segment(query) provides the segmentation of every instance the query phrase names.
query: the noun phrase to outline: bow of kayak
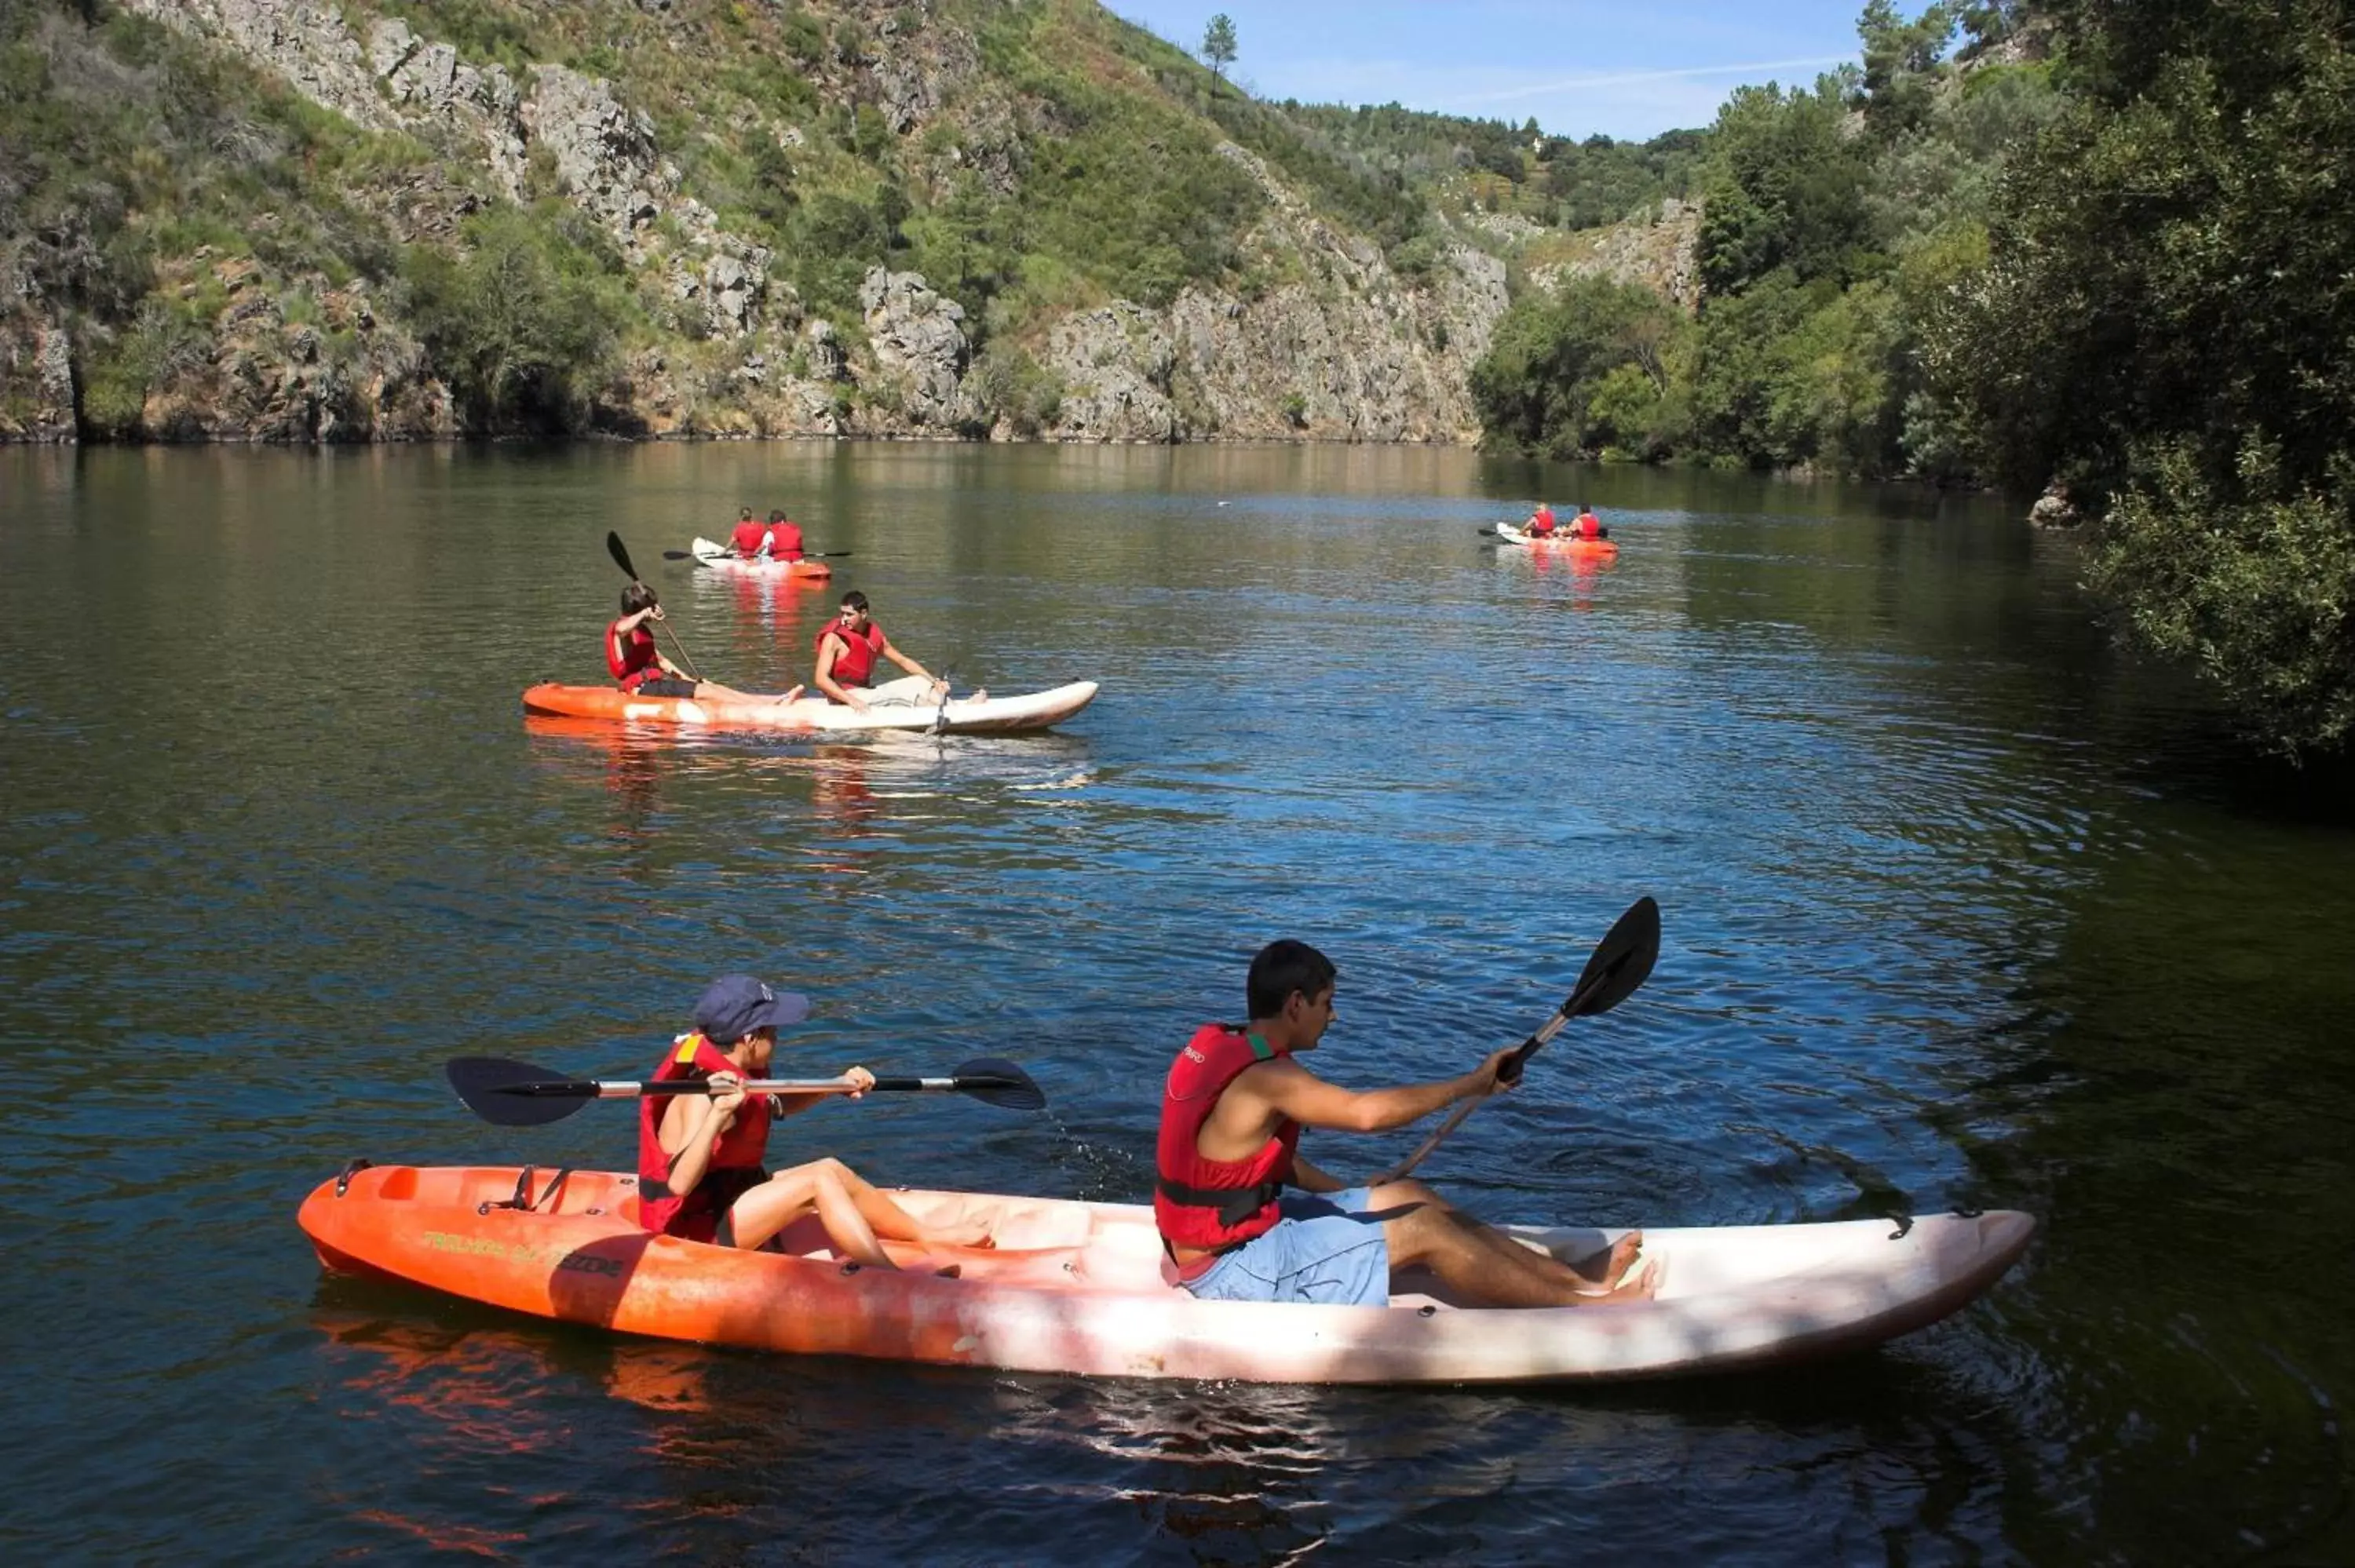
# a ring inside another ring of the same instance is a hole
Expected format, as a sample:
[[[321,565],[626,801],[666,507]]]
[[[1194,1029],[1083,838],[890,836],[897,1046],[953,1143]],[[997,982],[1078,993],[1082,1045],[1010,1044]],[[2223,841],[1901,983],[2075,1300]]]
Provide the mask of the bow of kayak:
[[[1199,1301],[1162,1279],[1159,1240],[1149,1207],[953,1192],[895,1192],[900,1203],[930,1224],[986,1224],[995,1246],[927,1250],[891,1245],[901,1272],[862,1267],[835,1255],[814,1221],[787,1230],[783,1253],[748,1252],[647,1234],[636,1224],[635,1177],[610,1172],[385,1166],[358,1169],[320,1184],[298,1215],[325,1267],[385,1278],[538,1317],[651,1336],[795,1353],[848,1354],[938,1364],[1082,1374],[1311,1383],[1532,1383],[1678,1376],[1778,1364],[1881,1342],[1949,1315],[1993,1285],[2026,1248],[2035,1222],[2015,1212],[1813,1224],[1646,1231],[1646,1255],[1661,1261],[1667,1278],[1656,1300],[1621,1305],[1518,1310],[1462,1308],[1409,1279],[1386,1308]],[[1573,1259],[1608,1244],[1615,1232],[1512,1226],[1517,1239]]]

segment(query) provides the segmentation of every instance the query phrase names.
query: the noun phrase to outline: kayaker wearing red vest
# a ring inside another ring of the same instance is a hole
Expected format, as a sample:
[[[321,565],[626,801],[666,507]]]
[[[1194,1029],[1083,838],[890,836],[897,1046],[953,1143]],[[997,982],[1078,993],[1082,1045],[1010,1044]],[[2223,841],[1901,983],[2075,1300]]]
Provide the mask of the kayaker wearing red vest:
[[[772,511],[764,535],[768,554],[772,558],[788,561],[797,561],[805,558],[805,551],[802,530],[781,511]]]
[[[867,596],[854,589],[843,596],[837,619],[821,628],[813,642],[816,655],[813,685],[831,700],[866,714],[869,705],[863,690],[871,684],[878,657],[886,658],[909,673],[932,682],[934,697],[945,699],[948,683],[932,675],[922,664],[899,651],[872,619]],[[975,700],[986,696],[986,693],[975,691]]]
[[[769,1070],[778,1027],[800,1021],[809,1011],[805,997],[777,991],[748,975],[729,975],[712,982],[696,1007],[692,1032],[676,1041],[652,1075],[657,1080],[704,1076],[713,1085],[709,1095],[645,1096],[639,1102],[640,1223],[650,1231],[726,1246],[756,1249],[794,1221],[815,1212],[839,1254],[870,1267],[895,1267],[878,1237],[932,1245],[988,1245],[987,1231],[980,1227],[926,1228],[838,1160],[827,1157],[772,1175],[762,1164],[772,1121],[806,1112],[821,1097],[810,1095],[747,1096],[741,1084]],[[867,1068],[853,1065],[841,1075],[856,1082],[855,1099],[875,1080]]]
[[[791,702],[800,696],[805,688],[799,684],[777,698],[742,692],[716,683],[697,681],[677,669],[658,651],[648,623],[666,620],[653,589],[634,581],[621,595],[622,616],[606,628],[604,645],[609,670],[624,691],[648,696]]]
[[[740,517],[731,533],[730,544],[735,554],[747,559],[758,556],[767,536],[767,529],[754,516],[750,506],[740,509]]]
[[[1608,537],[1608,530],[1599,523],[1599,518],[1582,502],[1579,514],[1573,521],[1572,531],[1577,537],[1592,540]]]
[[[1657,1287],[1657,1265],[1631,1276],[1642,1240],[1637,1232],[1572,1267],[1526,1246],[1447,1204],[1421,1181],[1407,1180],[1350,1189],[1296,1153],[1302,1128],[1369,1132],[1397,1128],[1458,1101],[1497,1092],[1498,1068],[1514,1048],[1495,1052],[1474,1072],[1434,1083],[1357,1093],[1320,1080],[1295,1058],[1316,1047],[1333,1016],[1336,971],[1328,959],[1305,944],[1284,939],[1256,955],[1247,978],[1248,1026],[1206,1025],[1180,1050],[1166,1080],[1156,1153],[1156,1217],[1179,1283],[1199,1298],[1385,1306],[1392,1268],[1419,1265],[1436,1274],[1455,1298],[1470,1306],[1549,1307],[1650,1297]]]
[[[1555,516],[1549,503],[1540,502],[1525,524],[1525,533],[1533,537],[1552,537],[1556,532],[1557,525]]]

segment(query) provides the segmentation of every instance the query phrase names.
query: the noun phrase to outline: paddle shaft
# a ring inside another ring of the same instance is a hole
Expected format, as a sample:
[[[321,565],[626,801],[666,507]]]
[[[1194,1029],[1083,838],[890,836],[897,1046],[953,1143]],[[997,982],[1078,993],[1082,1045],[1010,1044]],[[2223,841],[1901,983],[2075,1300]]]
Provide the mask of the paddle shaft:
[[[1460,1103],[1444,1122],[1408,1159],[1393,1169],[1372,1179],[1376,1182],[1394,1181],[1406,1176],[1433,1151],[1488,1097],[1483,1097]],[[1556,1012],[1544,1025],[1517,1047],[1511,1060],[1515,1070],[1507,1086],[1519,1083],[1520,1070],[1534,1053],[1565,1027],[1572,1017],[1575,997]]]
[[[709,1079],[693,1078],[636,1082],[618,1080],[553,1081],[544,1085],[521,1084],[505,1086],[497,1092],[527,1096],[546,1095],[561,1097],[619,1099],[652,1096],[708,1095],[714,1091]],[[825,1095],[854,1092],[858,1086],[847,1077],[818,1080],[745,1080],[739,1086],[748,1094]],[[973,1086],[972,1080],[958,1077],[879,1076],[868,1087],[873,1092],[955,1092]]]
[[[712,560],[733,559],[783,560],[787,557],[762,555],[744,556],[731,551],[724,550],[705,554],[684,550],[666,549],[663,553],[665,558],[671,560]],[[801,559],[841,558],[851,556],[856,552],[848,550],[831,551],[804,551]]]

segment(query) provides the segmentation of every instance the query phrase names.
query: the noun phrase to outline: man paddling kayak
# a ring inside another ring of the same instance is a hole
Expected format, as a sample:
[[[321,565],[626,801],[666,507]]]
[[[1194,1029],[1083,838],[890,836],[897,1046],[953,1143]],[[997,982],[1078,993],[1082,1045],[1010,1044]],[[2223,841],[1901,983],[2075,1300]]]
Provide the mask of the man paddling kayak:
[[[704,1076],[712,1085],[709,1096],[673,1095],[642,1098],[639,1118],[640,1223],[649,1231],[728,1246],[756,1250],[797,1219],[815,1213],[838,1253],[869,1267],[895,1268],[878,1237],[932,1245],[987,1246],[990,1239],[983,1227],[925,1228],[837,1159],[826,1157],[771,1175],[762,1165],[771,1123],[810,1109],[821,1097],[802,1095],[747,1096],[741,1083],[768,1072],[779,1027],[807,1016],[807,1001],[744,975],[729,975],[712,982],[696,1006],[692,1032],[678,1038],[652,1075],[657,1080]],[[855,1099],[875,1082],[872,1073],[857,1065],[844,1071]]]
[[[1557,525],[1555,516],[1549,503],[1540,501],[1524,525],[1524,532],[1533,538],[1548,538],[1555,535]]]
[[[761,549],[771,558],[791,562],[805,559],[805,548],[802,530],[781,510],[772,510]]]
[[[854,589],[843,595],[837,618],[820,629],[815,641],[816,660],[812,684],[832,701],[867,714],[869,705],[863,689],[870,684],[878,658],[886,658],[911,675],[932,682],[934,697],[945,700],[949,683],[932,675],[921,663],[899,651],[872,619],[866,595]],[[977,689],[970,700],[986,700],[986,693]]]
[[[748,694],[716,683],[697,680],[682,672],[658,651],[648,624],[666,620],[653,589],[634,581],[621,595],[622,616],[608,625],[604,641],[609,670],[624,691],[643,695],[788,703],[800,697],[805,688],[798,684],[773,699],[759,694]]]
[[[1386,1306],[1392,1269],[1419,1265],[1433,1272],[1465,1305],[1538,1308],[1649,1298],[1658,1287],[1657,1264],[1633,1273],[1642,1240],[1636,1232],[1574,1268],[1522,1245],[1449,1205],[1422,1182],[1409,1180],[1352,1189],[1297,1155],[1303,1128],[1367,1132],[1400,1128],[1455,1102],[1498,1092],[1498,1068],[1518,1047],[1494,1052],[1478,1068],[1453,1079],[1360,1093],[1322,1081],[1294,1058],[1316,1047],[1332,1018],[1337,969],[1314,948],[1289,939],[1270,944],[1255,957],[1247,978],[1248,1026],[1206,1024],[1179,1053],[1166,1080],[1156,1154],[1156,1219],[1179,1283],[1199,1298]]]
[[[1581,503],[1579,514],[1574,519],[1570,531],[1573,537],[1589,540],[1608,538],[1608,529],[1600,523],[1599,519],[1585,503]]]

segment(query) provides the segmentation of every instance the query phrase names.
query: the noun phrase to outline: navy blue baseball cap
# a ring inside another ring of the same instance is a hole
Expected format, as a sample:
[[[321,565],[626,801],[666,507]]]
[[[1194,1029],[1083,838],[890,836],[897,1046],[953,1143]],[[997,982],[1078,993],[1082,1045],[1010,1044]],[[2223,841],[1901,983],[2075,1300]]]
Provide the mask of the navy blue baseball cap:
[[[763,1027],[780,1027],[798,1022],[809,1015],[810,1002],[801,994],[777,991],[750,975],[735,974],[720,977],[709,986],[695,1008],[692,1020],[697,1030],[721,1049]]]

